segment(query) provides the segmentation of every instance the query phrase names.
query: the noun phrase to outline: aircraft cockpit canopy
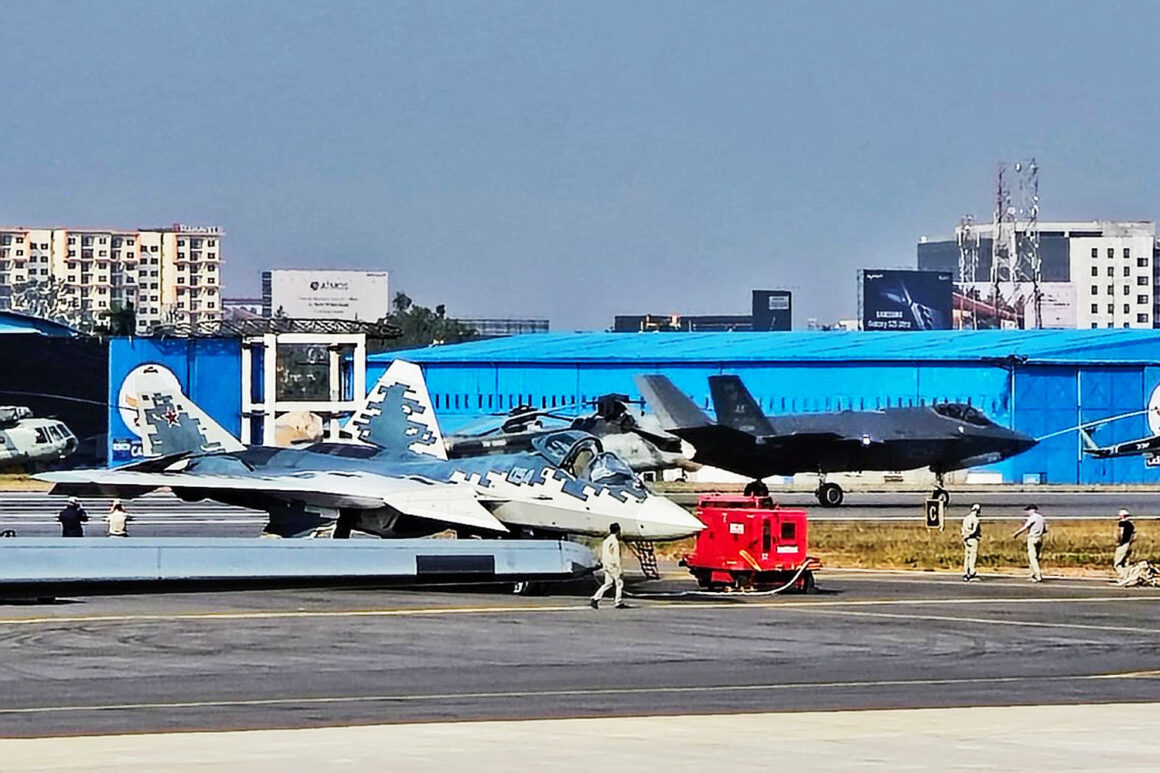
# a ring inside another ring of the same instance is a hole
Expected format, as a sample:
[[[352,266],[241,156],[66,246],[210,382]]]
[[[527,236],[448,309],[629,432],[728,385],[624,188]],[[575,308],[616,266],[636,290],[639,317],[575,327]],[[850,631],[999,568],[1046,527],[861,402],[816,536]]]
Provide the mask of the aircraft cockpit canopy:
[[[531,443],[535,451],[539,453],[549,460],[554,466],[565,466],[565,461],[575,461],[570,458],[577,456],[581,450],[587,449],[591,455],[589,459],[604,450],[598,439],[584,432],[569,430],[562,430],[533,438]]]
[[[625,461],[613,453],[605,451],[599,439],[584,432],[565,430],[534,438],[532,442],[533,448],[552,463],[580,480],[611,486],[631,486],[635,488],[644,488],[642,483]]]
[[[945,417],[961,421],[978,426],[989,426],[993,423],[980,411],[970,405],[959,403],[945,403],[932,406],[936,413]]]

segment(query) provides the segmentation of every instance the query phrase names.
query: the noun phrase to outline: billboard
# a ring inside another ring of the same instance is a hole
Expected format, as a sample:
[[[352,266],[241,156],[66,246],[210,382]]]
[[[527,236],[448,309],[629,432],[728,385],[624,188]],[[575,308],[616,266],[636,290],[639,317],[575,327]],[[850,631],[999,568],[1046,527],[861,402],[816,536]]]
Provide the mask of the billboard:
[[[752,330],[757,331],[788,331],[792,329],[792,292],[784,290],[752,290]]]
[[[263,273],[263,308],[270,317],[280,313],[288,318],[309,319],[329,319],[375,321],[384,317],[391,311],[387,271],[288,269],[277,269]]]
[[[859,314],[864,330],[935,330],[952,329],[952,272],[941,271],[860,269],[858,273],[859,285]]]

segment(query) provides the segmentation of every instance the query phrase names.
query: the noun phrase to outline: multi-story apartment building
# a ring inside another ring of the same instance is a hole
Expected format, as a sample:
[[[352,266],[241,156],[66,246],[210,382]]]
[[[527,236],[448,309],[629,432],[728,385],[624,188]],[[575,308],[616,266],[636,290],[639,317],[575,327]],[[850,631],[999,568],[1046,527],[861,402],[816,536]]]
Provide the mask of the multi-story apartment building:
[[[77,228],[33,228],[0,226],[0,309],[37,311],[29,307],[30,289],[35,296],[38,286],[54,290],[58,307],[80,317],[98,317],[104,312],[132,307],[136,313],[137,333],[145,334],[161,323],[206,323],[221,319],[221,230],[217,227],[194,227],[177,224],[169,227],[132,230]]]
[[[1156,326],[1155,311],[1160,310],[1160,293],[1155,283],[1158,276],[1153,256],[1156,249],[1156,227],[1153,221],[1087,221],[1083,222],[1042,222],[1038,224],[1039,252],[1041,263],[1041,291],[1052,309],[1044,311],[1044,327],[1095,328],[1148,328]],[[917,248],[919,269],[951,271],[960,284],[959,271],[961,228],[954,239],[920,241]],[[979,238],[976,282],[985,289],[990,277],[993,227],[989,225],[974,226],[973,233]],[[1018,223],[1017,232],[1021,239],[1025,232],[1024,223]]]

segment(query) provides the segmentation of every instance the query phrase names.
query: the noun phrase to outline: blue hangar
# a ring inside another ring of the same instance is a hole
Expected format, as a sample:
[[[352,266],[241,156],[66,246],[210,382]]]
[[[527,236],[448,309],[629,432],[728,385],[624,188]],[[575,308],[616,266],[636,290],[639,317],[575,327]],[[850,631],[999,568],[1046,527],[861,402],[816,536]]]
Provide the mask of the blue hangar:
[[[478,415],[506,411],[520,404],[548,408],[569,405],[613,391],[640,398],[632,378],[637,373],[662,372],[708,410],[708,375],[738,373],[768,414],[857,410],[948,401],[971,402],[998,423],[1038,437],[1106,417],[1142,411],[1160,399],[1154,392],[1160,381],[1160,330],[1085,330],[870,332],[652,333],[587,333],[522,336],[372,355],[368,360],[367,383],[373,383],[395,356],[421,363],[442,425],[449,430]],[[1045,440],[1031,451],[990,468],[1014,483],[1032,477],[1054,484],[1140,484],[1160,481],[1160,468],[1148,467],[1142,457],[1100,460],[1084,457],[1078,432],[1068,432]],[[1094,436],[1101,445],[1150,435],[1147,417],[1138,415],[1100,427]]]

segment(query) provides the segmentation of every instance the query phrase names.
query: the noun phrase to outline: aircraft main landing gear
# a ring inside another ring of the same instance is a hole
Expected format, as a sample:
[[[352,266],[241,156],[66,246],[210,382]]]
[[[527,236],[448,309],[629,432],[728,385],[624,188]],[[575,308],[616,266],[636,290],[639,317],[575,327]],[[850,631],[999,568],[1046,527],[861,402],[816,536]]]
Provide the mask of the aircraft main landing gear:
[[[936,481],[936,485],[931,494],[931,498],[941,501],[944,506],[949,505],[951,498],[949,493],[944,487],[944,473],[935,471]]]
[[[824,507],[836,507],[842,504],[844,497],[844,493],[842,489],[838,484],[833,483],[829,483],[822,481],[815,493],[820,504]]]

